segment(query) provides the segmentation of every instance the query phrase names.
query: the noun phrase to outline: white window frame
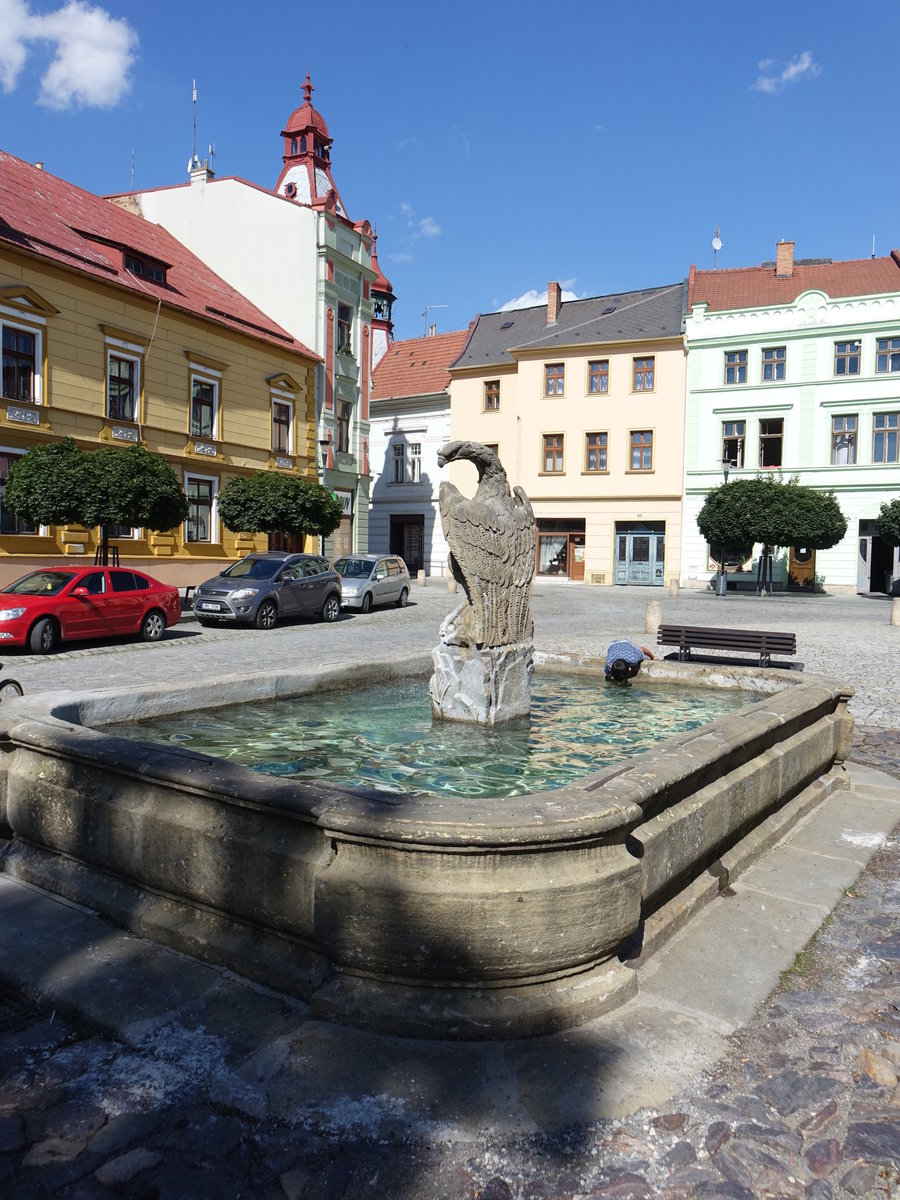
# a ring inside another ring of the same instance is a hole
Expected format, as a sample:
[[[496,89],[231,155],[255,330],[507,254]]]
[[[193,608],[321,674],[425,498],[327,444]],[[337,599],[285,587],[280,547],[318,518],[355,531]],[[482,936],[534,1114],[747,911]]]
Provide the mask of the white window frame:
[[[216,441],[219,437],[221,398],[221,386],[222,372],[191,362],[190,367],[189,408],[189,433],[191,437]],[[211,434],[193,433],[193,394],[195,381],[201,383],[212,385],[214,390],[212,430]]]
[[[409,450],[408,467],[408,483],[417,484],[421,482],[421,465],[422,459],[421,448],[421,442],[411,442],[408,446]]]
[[[294,405],[293,398],[283,393],[272,391],[270,395],[271,409],[271,438],[272,452],[277,454],[294,455]],[[274,435],[275,428],[274,411],[276,404],[286,407],[289,413],[288,424],[287,447],[282,450],[276,449],[274,444],[275,440]]]
[[[395,484],[402,484],[406,482],[406,443],[399,441],[392,443],[393,469],[393,478],[392,482]]]
[[[110,358],[114,357],[132,362],[135,366],[134,385],[135,415],[130,420],[139,425],[141,421],[141,391],[142,381],[141,370],[143,351],[144,347],[108,336],[105,340],[106,352],[106,383],[105,414],[107,419],[115,421],[127,421],[129,418],[112,417],[110,410],[110,394],[109,390],[110,368]]]
[[[50,527],[45,525],[39,525],[34,532],[8,533],[0,535],[6,537],[49,536],[50,532]],[[0,455],[9,456],[22,457],[28,451],[20,446],[18,447],[0,445]]]
[[[35,369],[33,375],[33,392],[32,403],[39,405],[44,404],[43,393],[43,327],[46,323],[43,318],[30,315],[28,320],[23,319],[20,313],[0,304],[0,353],[2,353],[2,329],[7,327],[31,334],[35,339]],[[11,397],[0,397],[6,404],[28,403],[24,401],[18,401]]]
[[[184,521],[184,539],[185,545],[214,545],[219,544],[219,524],[217,502],[218,498],[219,482],[218,476],[206,475],[191,471],[185,471],[184,478],[184,490],[189,503],[188,488],[189,482],[193,480],[211,483],[210,529],[208,539],[189,539],[188,532],[189,518]],[[213,529],[217,536],[213,538]]]

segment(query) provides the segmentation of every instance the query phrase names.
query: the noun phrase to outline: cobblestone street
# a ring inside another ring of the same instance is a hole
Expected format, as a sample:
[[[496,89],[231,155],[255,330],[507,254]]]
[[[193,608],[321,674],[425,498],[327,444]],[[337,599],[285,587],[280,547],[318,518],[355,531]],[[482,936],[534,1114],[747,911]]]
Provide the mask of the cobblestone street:
[[[523,1138],[484,1126],[475,1137],[410,1138],[399,1119],[393,1134],[361,1109],[346,1113],[339,1132],[325,1119],[293,1122],[211,1087],[213,1063],[221,1052],[216,1028],[201,1028],[182,1045],[162,1044],[153,1033],[120,1041],[71,1012],[54,1011],[0,982],[0,1197],[79,1200],[232,1200],[598,1200],[602,1197],[725,1200],[835,1200],[900,1196],[900,846],[895,831],[878,839],[868,865],[751,1020],[728,1037],[726,1053],[664,1105]],[[47,658],[7,652],[3,670],[34,692],[219,678],[297,661],[346,664],[433,647],[441,618],[457,601],[435,580],[413,592],[410,608],[344,618],[336,625],[296,624],[269,631],[202,630],[187,620],[159,645],[114,644],[68,649]],[[660,596],[664,621],[795,631],[805,670],[847,679],[856,689],[853,761],[900,780],[900,627],[890,627],[888,598],[787,596],[763,599],[683,593],[676,599]],[[538,584],[534,593],[535,638],[538,651],[598,656],[619,635],[652,645],[643,623],[648,591]],[[502,1107],[507,1047],[496,1050],[496,1103]],[[277,1020],[278,1000],[269,996],[265,1012]],[[536,1046],[534,1073],[540,1077],[542,1048]],[[353,1073],[352,1051],[344,1051],[346,1071]]]

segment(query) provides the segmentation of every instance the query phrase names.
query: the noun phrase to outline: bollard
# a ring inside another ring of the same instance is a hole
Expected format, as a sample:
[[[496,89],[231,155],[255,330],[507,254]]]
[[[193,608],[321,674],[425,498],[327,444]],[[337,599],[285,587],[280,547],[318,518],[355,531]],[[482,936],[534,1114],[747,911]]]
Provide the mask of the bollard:
[[[669,594],[670,598],[677,598],[679,594],[679,581],[676,577],[669,580]]]
[[[661,604],[657,601],[650,601],[646,603],[645,624],[645,632],[652,634],[656,634],[661,622]]]
[[[426,587],[426,575],[424,569],[418,571],[416,579],[417,585],[421,587]]]
[[[447,587],[448,593],[453,594],[457,593],[458,587],[456,579],[452,576],[448,576],[447,581]]]
[[[900,597],[892,599],[891,603],[890,624],[893,626],[900,626]]]

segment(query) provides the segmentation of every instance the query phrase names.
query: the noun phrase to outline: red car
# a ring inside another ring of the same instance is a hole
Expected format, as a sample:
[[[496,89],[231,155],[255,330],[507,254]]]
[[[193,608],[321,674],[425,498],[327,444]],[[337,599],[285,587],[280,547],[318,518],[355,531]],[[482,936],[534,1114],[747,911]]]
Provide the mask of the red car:
[[[62,641],[140,634],[145,641],[157,641],[166,629],[179,621],[181,610],[179,592],[136,569],[92,567],[49,567],[33,571],[0,590],[0,643],[29,647],[35,653],[49,653]]]

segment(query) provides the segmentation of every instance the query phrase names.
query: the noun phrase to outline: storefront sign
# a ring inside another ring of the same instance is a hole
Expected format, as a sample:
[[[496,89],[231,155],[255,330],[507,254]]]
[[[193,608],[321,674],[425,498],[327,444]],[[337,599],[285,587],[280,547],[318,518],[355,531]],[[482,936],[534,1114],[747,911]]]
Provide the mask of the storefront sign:
[[[352,516],[353,508],[353,493],[349,491],[335,490],[332,494],[342,503],[342,508],[343,516]]]

